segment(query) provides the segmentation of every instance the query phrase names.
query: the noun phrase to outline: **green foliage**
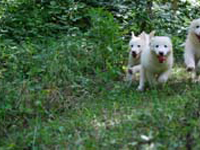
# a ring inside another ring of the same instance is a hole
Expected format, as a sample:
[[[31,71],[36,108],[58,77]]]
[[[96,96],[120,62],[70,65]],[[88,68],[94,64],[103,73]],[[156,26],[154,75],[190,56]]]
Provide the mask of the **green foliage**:
[[[119,61],[123,59],[121,54],[120,53],[122,50],[122,39],[120,35],[119,26],[114,20],[113,16],[108,12],[105,11],[101,9],[92,9],[89,11],[89,15],[91,18],[91,28],[88,33],[89,37],[95,42],[95,47],[93,47],[93,54],[92,56],[94,60],[94,67],[100,71],[105,71],[111,73],[112,71],[113,78],[119,76],[119,73],[115,72],[115,71],[119,70],[117,65]]]
[[[72,30],[77,26],[81,28],[85,28],[87,21],[82,14],[87,11],[86,6],[82,3],[76,3],[72,0],[56,1],[53,0],[49,1],[43,1],[21,0],[17,0],[13,2],[15,3],[9,1],[5,1],[1,2],[2,7],[4,7],[1,11],[1,18],[0,22],[1,26],[1,36],[8,38],[12,37],[14,39],[19,42],[27,37],[32,37],[43,38],[46,36],[53,36],[57,33],[65,33],[68,31]]]

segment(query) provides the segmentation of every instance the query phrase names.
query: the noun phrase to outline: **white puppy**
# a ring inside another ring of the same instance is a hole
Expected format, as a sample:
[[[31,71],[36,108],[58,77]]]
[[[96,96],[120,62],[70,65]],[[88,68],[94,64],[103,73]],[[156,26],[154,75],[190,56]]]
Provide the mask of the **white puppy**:
[[[140,62],[140,58],[142,51],[146,46],[148,43],[149,45],[149,38],[154,36],[155,31],[152,31],[149,35],[144,32],[143,32],[137,37],[135,36],[133,32],[132,31],[132,36],[130,41],[129,44],[130,50],[129,54],[129,58],[128,62],[127,71],[126,80],[130,82],[131,84],[132,79],[135,78],[135,74],[140,71],[140,66],[141,68]]]
[[[187,69],[187,71],[192,71],[193,73],[193,80],[196,76],[196,72],[198,72],[200,68],[200,17],[199,19],[193,20],[189,28],[189,33],[187,37],[185,45],[184,58]]]
[[[159,83],[164,83],[167,81],[172,69],[173,63],[173,56],[172,45],[171,41],[169,37],[161,36],[157,36],[150,39],[150,45],[147,45],[143,52],[141,56],[141,62],[140,79],[140,83],[138,87],[138,90],[143,92],[146,79],[149,81],[150,85],[152,85],[156,83],[156,78]]]

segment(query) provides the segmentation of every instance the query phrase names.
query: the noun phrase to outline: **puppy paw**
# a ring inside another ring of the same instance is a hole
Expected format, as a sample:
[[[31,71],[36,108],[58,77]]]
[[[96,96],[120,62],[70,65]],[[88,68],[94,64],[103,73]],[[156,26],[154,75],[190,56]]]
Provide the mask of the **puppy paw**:
[[[130,69],[128,69],[128,72],[131,76],[133,73],[134,72]]]
[[[160,83],[164,83],[167,82],[168,78],[167,76],[160,76],[158,79],[159,84]]]
[[[200,83],[200,77],[198,76],[194,77],[196,78],[192,78],[192,82],[195,83]]]
[[[200,83],[200,81],[197,79],[192,79],[192,83]]]
[[[185,69],[189,72],[193,72],[195,69],[195,67],[191,67],[189,66]]]
[[[140,92],[144,91],[144,87],[140,86],[137,87],[139,88],[135,89]]]

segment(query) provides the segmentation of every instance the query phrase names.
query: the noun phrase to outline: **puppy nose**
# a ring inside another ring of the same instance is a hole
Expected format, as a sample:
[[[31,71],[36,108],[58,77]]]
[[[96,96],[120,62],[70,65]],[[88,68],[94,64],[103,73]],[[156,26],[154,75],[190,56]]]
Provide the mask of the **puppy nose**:
[[[162,56],[165,54],[163,52],[159,52],[159,55]]]
[[[132,51],[132,55],[136,55],[136,52],[134,51]]]
[[[132,57],[134,57],[134,59],[137,55],[138,54],[134,51],[132,51]]]

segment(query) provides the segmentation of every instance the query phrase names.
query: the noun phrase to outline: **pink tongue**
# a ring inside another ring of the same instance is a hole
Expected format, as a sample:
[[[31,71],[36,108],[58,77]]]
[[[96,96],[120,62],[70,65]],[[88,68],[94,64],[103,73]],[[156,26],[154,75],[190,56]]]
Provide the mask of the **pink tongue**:
[[[162,63],[166,60],[165,56],[158,56],[158,59],[160,63]]]

